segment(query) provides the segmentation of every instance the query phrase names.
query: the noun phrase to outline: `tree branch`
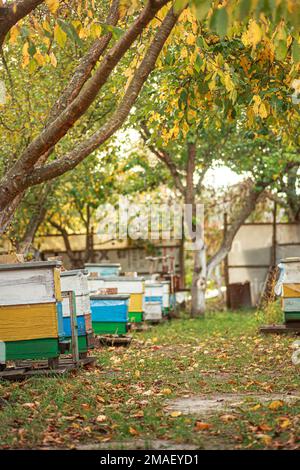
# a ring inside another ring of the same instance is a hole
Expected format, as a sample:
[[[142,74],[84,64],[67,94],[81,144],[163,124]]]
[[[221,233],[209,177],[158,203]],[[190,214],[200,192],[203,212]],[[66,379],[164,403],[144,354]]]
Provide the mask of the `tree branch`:
[[[140,14],[130,27],[116,43],[105,56],[102,62],[94,74],[85,85],[79,94],[62,113],[41,132],[39,136],[32,141],[5,177],[6,182],[13,181],[16,186],[24,177],[24,173],[28,172],[41,156],[56,144],[85,112],[93,102],[99,91],[106,82],[112,72],[121,59],[139,35],[154,17],[156,12],[165,4],[171,0],[160,0],[154,1],[149,0]],[[8,189],[3,187],[3,181],[0,185],[0,199],[5,200],[8,196]]]
[[[164,163],[167,167],[173,179],[175,186],[184,197],[185,189],[181,181],[181,177],[172,158],[166,150],[162,149],[157,149],[153,144],[149,142],[151,135],[147,127],[145,122],[141,122],[141,128],[140,132],[144,142],[151,151],[152,153],[156,155],[158,159]]]
[[[0,47],[1,49],[7,34],[14,25],[20,20],[26,16],[32,11],[40,4],[44,3],[44,0],[16,0],[15,2],[11,3],[0,8]]]
[[[171,8],[163,21],[156,34],[133,78],[130,83],[120,104],[108,122],[100,129],[89,138],[81,143],[62,159],[57,160],[42,168],[36,169],[33,173],[23,180],[23,184],[25,188],[59,176],[74,168],[86,157],[100,146],[119,129],[126,119],[142,88],[144,83],[153,69],[159,54],[177,21],[179,14],[175,14]]]

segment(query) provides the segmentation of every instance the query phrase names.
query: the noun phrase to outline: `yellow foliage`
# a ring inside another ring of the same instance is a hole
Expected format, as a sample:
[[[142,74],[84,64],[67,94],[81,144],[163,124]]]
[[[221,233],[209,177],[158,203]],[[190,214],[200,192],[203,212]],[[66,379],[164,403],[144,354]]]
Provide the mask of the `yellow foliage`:
[[[254,47],[252,48],[255,48],[262,38],[262,31],[260,27],[255,20],[250,20],[248,28],[246,32],[242,34],[242,41],[245,46],[249,46],[250,45]]]
[[[56,13],[57,9],[58,11],[59,5],[59,0],[45,0],[45,2],[47,5],[49,9],[52,13]]]

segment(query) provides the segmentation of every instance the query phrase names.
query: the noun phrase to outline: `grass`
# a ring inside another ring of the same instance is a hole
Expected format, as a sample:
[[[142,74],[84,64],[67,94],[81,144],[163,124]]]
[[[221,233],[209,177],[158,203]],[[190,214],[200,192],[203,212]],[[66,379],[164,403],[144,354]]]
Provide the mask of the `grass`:
[[[94,443],[119,442],[140,439],[146,443],[156,439],[170,440],[180,444],[192,444],[199,448],[214,446],[220,448],[300,448],[300,401],[290,405],[281,400],[273,402],[270,409],[268,402],[260,405],[254,394],[262,395],[299,393],[300,378],[299,367],[293,365],[291,360],[293,337],[263,336],[258,334],[258,324],[266,319],[262,315],[251,312],[208,313],[205,319],[183,319],[165,323],[143,333],[136,333],[131,348],[109,348],[96,351],[97,363],[95,368],[79,371],[67,377],[33,378],[21,383],[0,382],[0,448],[36,448],[40,446],[72,448],[80,443]],[[245,394],[245,399],[238,409],[229,414],[225,412],[203,418],[166,411],[166,402],[171,399],[202,394],[206,396],[228,394]]]

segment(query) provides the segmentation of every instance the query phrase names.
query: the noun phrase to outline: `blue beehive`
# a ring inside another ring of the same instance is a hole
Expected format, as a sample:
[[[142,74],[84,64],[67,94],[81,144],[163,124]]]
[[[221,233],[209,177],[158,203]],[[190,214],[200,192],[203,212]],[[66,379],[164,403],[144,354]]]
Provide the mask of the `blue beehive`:
[[[91,299],[92,321],[93,329],[96,334],[124,334],[127,332],[128,324],[128,315],[129,295],[92,295]]]

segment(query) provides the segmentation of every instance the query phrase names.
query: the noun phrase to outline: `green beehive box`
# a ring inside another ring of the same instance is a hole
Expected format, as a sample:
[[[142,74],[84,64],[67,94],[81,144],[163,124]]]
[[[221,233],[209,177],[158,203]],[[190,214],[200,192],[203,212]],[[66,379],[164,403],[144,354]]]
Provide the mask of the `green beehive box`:
[[[109,334],[116,334],[120,335],[128,333],[127,332],[127,323],[123,322],[93,322],[93,328],[94,332],[96,335]]]
[[[129,322],[134,323],[139,323],[143,321],[143,312],[129,312]]]

